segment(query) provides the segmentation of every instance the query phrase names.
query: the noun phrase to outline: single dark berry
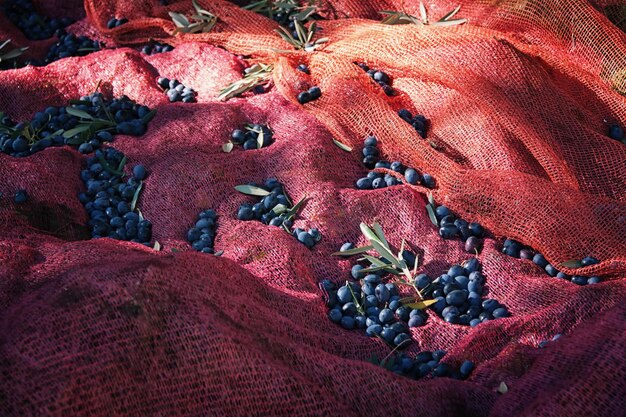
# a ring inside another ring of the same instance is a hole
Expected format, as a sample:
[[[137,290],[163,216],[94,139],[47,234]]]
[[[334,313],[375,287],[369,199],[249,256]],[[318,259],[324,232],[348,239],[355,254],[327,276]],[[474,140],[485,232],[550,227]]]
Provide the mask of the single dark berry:
[[[305,91],[298,94],[297,99],[300,104],[304,104],[310,102],[312,98],[311,97],[310,93],[307,91]]]
[[[17,191],[16,192],[14,196],[14,202],[17,204],[22,204],[26,202],[27,201],[29,197],[27,191],[23,189]]]

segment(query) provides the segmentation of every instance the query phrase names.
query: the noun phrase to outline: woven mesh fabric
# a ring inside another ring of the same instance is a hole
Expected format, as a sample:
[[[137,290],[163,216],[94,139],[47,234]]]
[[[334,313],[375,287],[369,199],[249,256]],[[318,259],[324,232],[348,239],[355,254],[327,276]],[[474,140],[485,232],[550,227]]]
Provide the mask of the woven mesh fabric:
[[[150,172],[138,203],[163,251],[108,239],[88,240],[87,215],[77,198],[84,158],[71,148],[53,148],[22,159],[0,154],[0,280],[0,416],[268,416],[619,416],[625,409],[626,229],[626,146],[605,136],[608,123],[626,123],[626,36],[601,13],[620,2],[569,0],[426,2],[430,17],[436,19],[459,4],[470,24],[449,28],[379,25],[377,10],[402,9],[419,16],[419,1],[323,1],[322,33],[331,41],[315,54],[275,52],[290,47],[275,34],[276,23],[223,0],[198,2],[221,18],[213,33],[175,36],[167,11],[190,12],[192,2],[86,0],[83,12],[79,2],[36,1],[47,15],[70,15],[78,21],[69,30],[105,41],[109,49],[78,58],[67,58],[40,68],[29,67],[0,72],[0,110],[21,121],[48,105],[62,105],[100,85],[108,96],[126,95],[159,111],[143,137],[118,136],[113,145],[128,155],[129,165],[144,164]],[[471,328],[446,323],[431,312],[426,327],[411,330],[415,342],[408,352],[446,348],[451,365],[471,358],[478,366],[468,381],[442,379],[411,381],[366,362],[373,355],[386,356],[389,348],[357,331],[345,331],[329,321],[316,284],[320,279],[347,280],[352,261],[328,256],[347,240],[363,245],[358,223],[380,221],[393,246],[405,238],[418,250],[424,272],[437,276],[454,263],[470,258],[459,241],[442,241],[426,215],[424,189],[407,185],[372,191],[355,191],[354,182],[366,173],[359,156],[364,135],[376,134],[384,156],[430,173],[438,180],[433,196],[469,221],[478,221],[492,232],[479,256],[487,279],[487,294],[505,304],[513,316]],[[324,239],[311,251],[278,228],[236,220],[236,209],[249,198],[234,191],[234,185],[278,177],[294,200],[309,196],[295,226],[320,228]],[[512,237],[542,252],[553,265],[593,254],[601,264],[568,273],[602,274],[603,283],[583,287],[550,278],[534,264],[500,254],[500,237]],[[239,55],[275,65],[270,92],[219,103],[216,92],[241,77],[244,65]],[[191,251],[183,236],[201,209],[214,208],[220,216],[215,248],[225,253],[219,258]],[[270,124],[277,142],[259,151],[220,151],[232,130],[248,122]],[[157,76],[175,78],[199,92],[197,104],[170,104],[155,82]],[[53,41],[29,42],[0,12],[0,39],[10,38],[39,58]],[[401,107],[423,114],[432,121],[427,142],[396,115]],[[354,62],[382,69],[392,77],[397,96],[387,97]],[[136,49],[151,38],[177,46],[173,52],[145,57]],[[313,85],[321,86],[323,97],[302,107],[295,99],[298,92]],[[14,205],[9,195],[23,187],[31,197],[25,205]],[[128,18],[130,22],[111,31],[105,27],[111,16]],[[558,333],[567,335],[542,350],[536,345]],[[350,154],[335,147],[332,137],[355,148]],[[299,62],[309,65],[310,76],[294,70]],[[506,395],[495,392],[502,381],[510,388]]]

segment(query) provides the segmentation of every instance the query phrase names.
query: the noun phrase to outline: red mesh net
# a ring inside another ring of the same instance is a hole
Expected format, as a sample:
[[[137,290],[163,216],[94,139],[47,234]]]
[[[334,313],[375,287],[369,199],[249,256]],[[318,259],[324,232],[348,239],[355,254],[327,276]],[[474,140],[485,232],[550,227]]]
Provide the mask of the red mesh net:
[[[624,323],[626,316],[626,146],[605,136],[608,123],[626,124],[626,36],[602,14],[611,1],[462,1],[461,14],[470,24],[448,28],[380,25],[377,10],[392,9],[419,15],[419,2],[337,0],[324,2],[321,25],[330,42],[319,53],[276,53],[290,47],[275,34],[276,23],[223,0],[198,2],[221,19],[213,33],[175,36],[167,11],[190,12],[191,2],[87,0],[83,17],[79,2],[37,1],[47,15],[70,15],[79,21],[69,30],[105,41],[111,49],[50,64],[0,72],[0,109],[22,121],[47,105],[58,105],[93,91],[99,79],[108,95],[124,95],[159,110],[144,137],[118,136],[114,146],[151,171],[139,203],[164,251],[103,239],[89,242],[85,211],[76,196],[83,186],[79,175],[85,159],[67,146],[20,159],[0,154],[0,294],[0,416],[59,415],[223,415],[518,416],[623,416],[626,377]],[[354,182],[366,172],[358,157],[364,135],[376,134],[384,156],[433,174],[437,181],[434,197],[467,220],[480,222],[497,237],[508,236],[541,251],[552,264],[593,255],[602,262],[577,272],[604,276],[601,284],[582,287],[550,278],[533,263],[501,255],[499,241],[487,238],[480,256],[490,295],[506,305],[513,316],[471,328],[447,323],[430,312],[427,326],[411,330],[416,343],[409,351],[447,349],[450,364],[471,358],[478,366],[468,381],[407,379],[366,362],[372,354],[387,355],[389,348],[359,332],[343,330],[329,321],[316,284],[325,277],[339,282],[348,278],[351,261],[328,256],[346,241],[362,243],[358,223],[380,221],[393,245],[405,238],[421,250],[424,272],[437,276],[451,264],[468,259],[460,241],[442,241],[426,215],[424,188],[403,186],[371,191],[354,190]],[[319,227],[324,239],[311,251],[277,228],[236,220],[236,209],[248,198],[232,190],[234,185],[278,177],[294,200],[310,197],[295,226]],[[237,53],[274,66],[274,88],[266,94],[218,102],[217,91],[240,77],[244,66]],[[221,258],[192,252],[183,236],[201,209],[211,207],[220,215],[215,249],[225,251]],[[247,122],[270,124],[277,142],[254,152],[221,153],[230,132]],[[154,82],[158,75],[175,78],[198,91],[198,104],[170,104]],[[39,58],[53,41],[29,42],[0,12],[0,39],[10,38]],[[427,142],[396,115],[401,107],[423,114],[432,121]],[[387,97],[354,62],[382,69],[392,77],[397,96]],[[144,56],[135,49],[152,38],[177,46],[172,53]],[[323,97],[302,107],[295,99],[299,91],[319,84]],[[426,2],[430,17],[437,19],[460,2]],[[6,196],[23,187],[32,197],[19,207]],[[111,31],[105,28],[111,16],[128,18],[130,22]],[[536,345],[558,333],[567,335],[543,350]],[[350,154],[336,148],[332,137],[355,148]],[[300,62],[310,66],[310,76],[294,70]],[[502,381],[510,388],[506,395],[495,392]]]

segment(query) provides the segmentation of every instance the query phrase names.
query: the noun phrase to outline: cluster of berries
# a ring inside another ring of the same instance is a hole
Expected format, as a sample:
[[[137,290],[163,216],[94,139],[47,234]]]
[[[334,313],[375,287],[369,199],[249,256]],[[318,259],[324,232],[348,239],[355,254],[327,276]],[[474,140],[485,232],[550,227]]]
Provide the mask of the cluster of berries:
[[[231,143],[239,145],[243,145],[243,150],[249,150],[258,149],[269,146],[273,143],[273,133],[269,127],[265,125],[255,124],[247,124],[243,130],[239,129],[235,129],[231,134]]]
[[[293,221],[301,202],[293,206],[285,191],[283,186],[278,180],[271,178],[266,181],[264,186],[260,187],[254,184],[249,185],[263,191],[261,200],[255,204],[245,203],[240,206],[237,214],[237,218],[244,221],[257,220],[265,224],[282,228],[295,237],[308,248],[312,248],[315,244],[321,240],[321,234],[315,227],[308,230],[297,228],[292,231]],[[253,195],[261,195],[257,193]]]
[[[136,207],[137,200],[147,174],[146,169],[141,165],[133,166],[132,175],[125,183],[123,170],[126,159],[123,153],[113,148],[107,148],[95,151],[95,155],[87,159],[87,168],[81,172],[81,178],[85,184],[87,191],[79,193],[79,199],[89,214],[89,220],[88,225],[91,229],[92,238],[108,237],[119,240],[132,241],[149,246],[152,235],[152,226],[150,222],[144,219]]]
[[[99,51],[103,45],[99,41],[93,40],[85,36],[77,36],[71,33],[68,33],[61,29],[56,34],[59,41],[51,45],[46,57],[43,61],[35,60],[27,61],[26,64],[31,64],[37,66],[43,66],[63,58],[78,56],[84,56],[96,51]]]
[[[112,29],[116,27],[118,27],[126,23],[128,23],[128,19],[124,18],[118,19],[114,17],[107,22],[107,29]]]
[[[158,85],[163,89],[168,98],[170,102],[177,102],[181,101],[185,103],[191,103],[196,101],[196,97],[197,93],[191,88],[185,86],[177,80],[175,79],[170,80],[170,79],[163,77],[159,77],[157,81]]]
[[[50,38],[58,31],[74,22],[69,18],[51,19],[38,13],[30,0],[5,0],[3,4],[4,11],[7,18],[21,30],[29,40],[41,40]]]
[[[216,233],[217,222],[217,215],[215,211],[211,209],[200,211],[199,217],[194,226],[189,229],[186,236],[191,245],[194,250],[204,253],[214,254],[214,241]]]
[[[507,255],[512,257],[530,260],[543,269],[551,277],[568,280],[578,285],[596,284],[601,281],[600,277],[596,276],[589,277],[576,275],[570,276],[560,271],[546,260],[544,256],[531,248],[520,243],[512,239],[506,239],[503,246],[502,252]],[[597,259],[588,255],[579,262],[581,267],[592,265],[599,263]]]
[[[427,317],[423,311],[403,305],[397,286],[392,283],[383,284],[381,275],[372,273],[361,278],[361,274],[357,272],[356,279],[362,279],[362,284],[358,282],[349,282],[338,288],[332,281],[324,280],[319,284],[329,311],[328,316],[331,321],[340,325],[346,330],[363,329],[368,337],[380,337],[395,347],[403,348],[408,346],[412,340],[409,331],[409,327],[419,327],[425,324]]]
[[[112,141],[115,133],[140,136],[145,133],[147,124],[154,114],[148,107],[139,105],[125,96],[109,101],[104,99],[102,94],[97,92],[87,96],[83,96],[71,107],[48,107],[42,112],[37,112],[29,123],[16,123],[6,116],[0,116],[0,150],[5,153],[19,157],[27,156],[49,147],[67,145],[78,146],[78,150],[82,153],[90,153],[100,147],[102,143]]]
[[[400,109],[397,114],[405,121],[413,126],[416,131],[422,138],[426,138],[426,133],[428,126],[428,121],[425,116],[417,114],[414,117],[409,110],[405,109]]]
[[[313,86],[306,91],[300,92],[297,97],[297,99],[300,104],[304,104],[315,100],[321,97],[322,93],[320,88],[316,86]]]
[[[394,93],[394,91],[390,84],[390,78],[385,72],[378,70],[374,69],[370,69],[369,66],[364,63],[355,63],[368,74],[373,81],[380,85],[384,92],[388,96],[392,96]]]
[[[377,139],[373,136],[368,136],[364,142],[364,147],[362,152],[364,157],[363,162],[365,166],[371,169],[375,169],[380,168],[389,169],[404,176],[407,183],[413,185],[420,184],[428,188],[434,188],[435,184],[434,178],[429,174],[425,173],[421,174],[413,168],[406,168],[401,162],[397,161],[390,163],[380,159],[380,153],[377,144]],[[371,171],[364,177],[357,180],[356,187],[363,190],[376,189],[397,185],[403,182],[392,175]]]
[[[450,210],[446,207],[442,205],[435,208],[434,212],[438,224],[440,236],[445,239],[452,239],[459,237],[465,244],[465,250],[469,253],[475,253],[480,250],[482,243],[480,239],[484,236],[485,232],[483,227],[479,223],[473,222],[469,223],[465,220],[458,217]]]
[[[152,55],[160,53],[169,52],[174,50],[174,47],[168,44],[155,41],[153,41],[148,44],[142,47],[141,52],[147,55]]]
[[[480,271],[480,264],[477,258],[473,258],[460,265],[454,265],[445,273],[433,280],[427,274],[421,274],[415,277],[416,286],[425,296],[430,295],[436,302],[430,307],[448,323],[475,326],[483,322],[509,316],[508,310],[495,299],[482,299],[485,277]]]
[[[450,365],[440,361],[448,353],[444,350],[436,350],[434,351],[422,351],[418,353],[413,357],[408,356],[406,353],[402,352],[391,355],[388,359],[380,362],[376,360],[375,363],[397,374],[414,379],[433,377],[449,377],[462,380],[467,379],[475,367],[474,363],[469,360],[465,360],[457,370]]]

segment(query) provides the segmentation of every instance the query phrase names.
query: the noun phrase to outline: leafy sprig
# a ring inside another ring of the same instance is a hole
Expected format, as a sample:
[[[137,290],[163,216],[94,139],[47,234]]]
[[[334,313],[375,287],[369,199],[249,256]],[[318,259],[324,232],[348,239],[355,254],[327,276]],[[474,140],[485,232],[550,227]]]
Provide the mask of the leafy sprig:
[[[401,300],[403,304],[408,305],[412,308],[423,309],[432,304],[434,300],[423,300],[423,292],[418,289],[414,278],[417,272],[419,261],[417,256],[413,265],[408,266],[402,255],[406,242],[403,238],[400,249],[396,256],[390,246],[379,223],[374,223],[371,226],[365,223],[361,223],[360,228],[363,235],[369,241],[369,245],[355,248],[345,251],[339,251],[331,254],[335,256],[348,256],[358,254],[364,254],[359,260],[369,262],[371,266],[360,271],[363,273],[382,271],[404,278],[399,280],[400,284],[413,287],[417,293],[417,297],[409,297]],[[372,250],[378,252],[378,258],[364,253]]]
[[[196,0],[192,1],[196,13],[188,18],[184,14],[173,12],[169,12],[170,17],[177,28],[176,33],[180,32],[189,34],[210,32],[215,26],[218,20],[217,16],[214,15],[208,11],[200,7]]]
[[[267,0],[259,0],[243,7],[245,9],[268,16],[269,18],[273,18],[277,14],[284,13],[289,15],[290,20],[299,21],[307,21],[311,16],[317,12],[318,8],[310,2],[309,6],[302,7],[299,5],[297,0],[285,0],[281,1]]]
[[[307,52],[312,52],[322,46],[330,40],[325,37],[313,41],[313,38],[317,29],[317,23],[313,22],[307,27],[303,26],[301,22],[295,20],[294,25],[297,37],[296,35],[295,39],[290,30],[281,27],[275,31],[287,42],[294,46],[295,50],[303,50]]]
[[[270,65],[258,63],[247,69],[243,78],[232,83],[226,87],[220,90],[218,97],[219,100],[223,100],[225,101],[229,99],[240,95],[251,90],[257,86],[267,83],[271,80],[271,76],[273,69],[273,65]]]
[[[466,18],[458,19],[452,19],[459,11],[461,7],[460,5],[453,10],[449,12],[436,22],[430,22],[424,3],[420,2],[420,17],[413,16],[403,11],[392,11],[386,10],[378,12],[386,17],[380,23],[389,25],[410,24],[420,25],[441,26],[451,26],[463,24],[467,22]]]

